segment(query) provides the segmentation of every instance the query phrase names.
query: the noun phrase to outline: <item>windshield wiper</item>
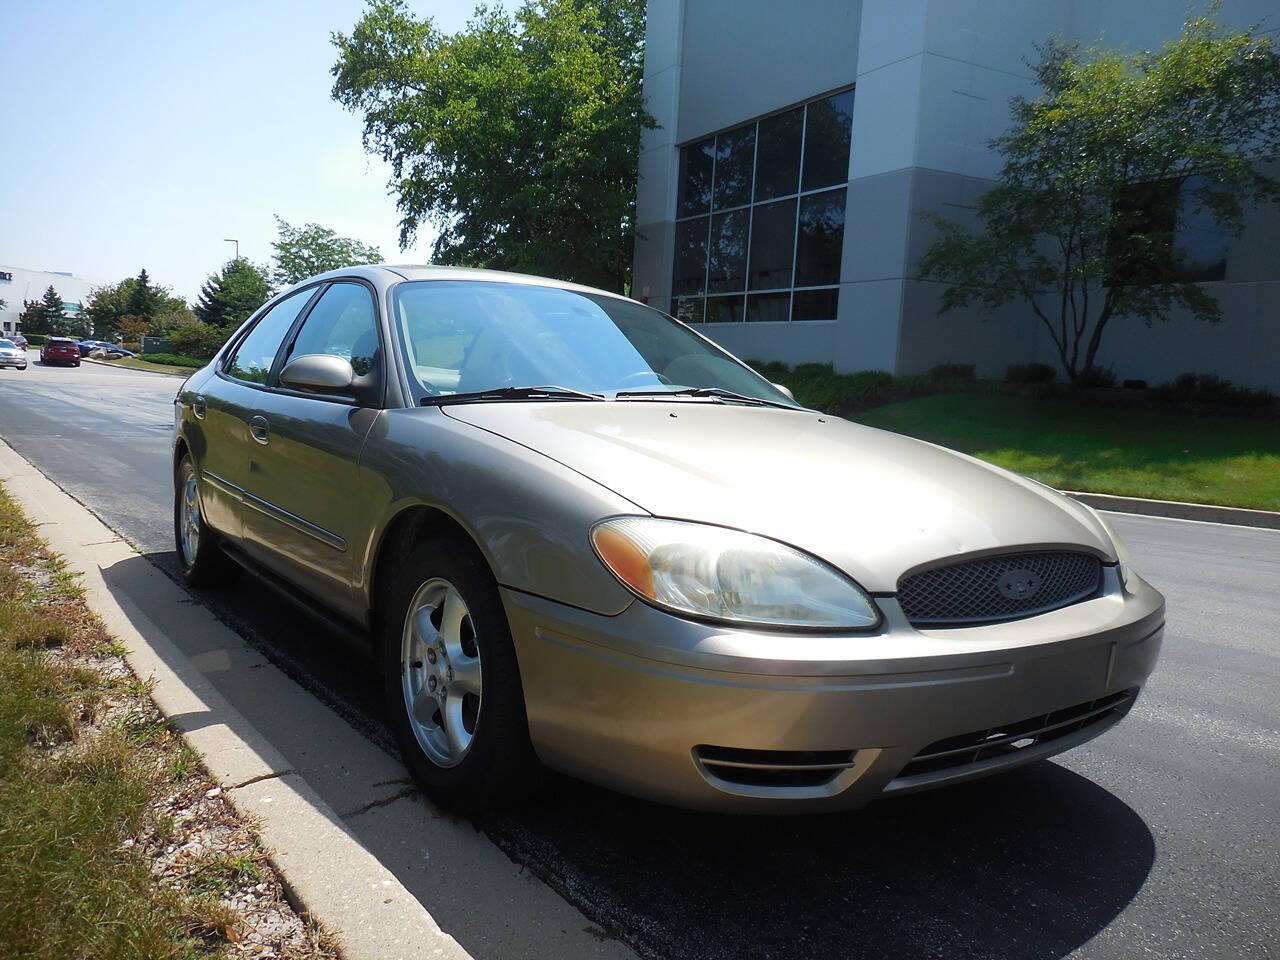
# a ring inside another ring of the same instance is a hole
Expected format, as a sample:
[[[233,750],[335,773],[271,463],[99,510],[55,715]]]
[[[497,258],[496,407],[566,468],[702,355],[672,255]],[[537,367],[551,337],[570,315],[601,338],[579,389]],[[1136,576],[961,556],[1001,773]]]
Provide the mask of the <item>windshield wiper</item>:
[[[677,397],[701,397],[775,407],[786,409],[797,409],[796,405],[740,394],[723,388],[713,387],[690,387],[671,390],[636,390],[620,391],[615,394],[615,398],[658,398],[670,396]]]
[[[602,395],[553,385],[522,387],[504,387],[465,393],[423,397],[420,403],[424,406],[497,401],[578,400],[601,401],[605,399]]]

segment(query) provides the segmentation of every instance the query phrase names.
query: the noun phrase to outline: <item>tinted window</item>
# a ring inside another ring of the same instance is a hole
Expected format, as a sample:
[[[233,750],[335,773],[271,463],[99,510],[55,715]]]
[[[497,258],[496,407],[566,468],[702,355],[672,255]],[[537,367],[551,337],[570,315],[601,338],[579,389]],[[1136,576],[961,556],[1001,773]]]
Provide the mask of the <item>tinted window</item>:
[[[701,292],[705,290],[709,217],[701,217],[693,220],[677,223],[675,235],[675,251],[673,277],[673,292],[676,296]]]
[[[293,357],[315,354],[337,355],[349,360],[357,376],[364,376],[374,369],[379,346],[376,315],[372,295],[361,283],[334,283],[326,290],[307,317],[286,354],[286,362]]]
[[[399,284],[394,291],[396,321],[407,356],[407,366],[425,394],[435,396],[471,393],[509,386],[557,386],[604,394],[632,390],[654,391],[660,394],[686,387],[716,387],[776,402],[782,396],[757,374],[659,312],[633,301],[542,286],[464,281],[419,281]]]
[[[853,91],[849,90],[809,104],[805,132],[803,190],[809,190],[848,181],[852,113],[854,96]]]
[[[794,295],[794,301],[791,318],[795,321],[820,320],[835,320],[838,303],[838,288],[814,290],[797,290]]]
[[[313,287],[292,294],[280,301],[258,320],[252,329],[242,342],[225,368],[226,373],[239,379],[261,383],[265,382],[284,338],[299,313],[315,292]]]
[[[713,161],[715,150],[715,138],[709,138],[681,149],[677,214],[681,217],[708,212],[711,200]]]
[[[719,135],[717,139],[714,178],[714,207],[720,209],[744,205],[750,201],[755,142],[755,123]]]
[[[795,232],[796,200],[791,199],[754,207],[750,251],[750,287],[754,289],[787,287],[791,285]]]
[[[741,294],[729,297],[710,297],[707,301],[705,322],[738,322],[744,320],[743,307],[743,298]]]
[[[810,286],[839,283],[844,225],[846,189],[839,189],[823,193],[803,196],[800,201],[795,286]]]
[[[803,108],[799,108],[759,121],[759,139],[757,153],[755,183],[755,197],[757,201],[795,193],[798,187],[803,119]]]
[[[704,318],[705,301],[701,298],[684,298],[677,301],[676,308],[674,312],[675,316],[684,323],[698,323],[703,322]]]
[[[789,320],[789,314],[791,294],[787,291],[777,293],[755,294],[748,295],[746,302],[746,320],[750,322],[780,322]]]

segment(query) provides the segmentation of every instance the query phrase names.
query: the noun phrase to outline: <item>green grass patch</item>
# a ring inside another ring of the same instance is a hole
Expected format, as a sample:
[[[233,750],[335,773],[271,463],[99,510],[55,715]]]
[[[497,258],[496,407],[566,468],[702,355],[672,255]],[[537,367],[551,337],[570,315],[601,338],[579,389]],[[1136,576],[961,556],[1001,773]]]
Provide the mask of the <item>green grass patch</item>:
[[[57,579],[59,571],[14,503],[0,487],[0,956],[31,960],[90,958],[97,960],[153,960],[217,956],[238,916],[202,889],[193,896],[158,884],[139,845],[125,842],[157,831],[156,802],[169,787],[168,777],[195,763],[155,745],[167,736],[168,726],[140,716],[132,723],[97,725],[106,697],[128,697],[128,684],[55,655],[65,643],[93,652],[101,643],[99,625]]]
[[[1276,418],[1203,415],[1177,410],[1108,408],[1059,398],[1011,394],[953,393],[906,400],[856,414],[856,421],[948,446],[1062,489],[1273,510],[1280,510],[1280,423]]]

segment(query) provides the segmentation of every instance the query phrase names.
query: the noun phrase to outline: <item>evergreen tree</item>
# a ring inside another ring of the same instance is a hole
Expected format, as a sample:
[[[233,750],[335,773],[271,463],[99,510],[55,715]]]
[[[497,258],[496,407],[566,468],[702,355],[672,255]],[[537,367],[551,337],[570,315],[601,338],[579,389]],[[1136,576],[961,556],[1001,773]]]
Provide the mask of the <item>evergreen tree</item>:
[[[125,312],[130,315],[141,317],[149,321],[152,319],[166,296],[165,291],[153,285],[145,268],[142,268],[130,293]]]
[[[271,294],[270,284],[264,271],[245,258],[237,258],[226,265],[219,273],[211,274],[202,286],[194,311],[197,319],[206,324],[217,327],[234,327],[246,320]]]

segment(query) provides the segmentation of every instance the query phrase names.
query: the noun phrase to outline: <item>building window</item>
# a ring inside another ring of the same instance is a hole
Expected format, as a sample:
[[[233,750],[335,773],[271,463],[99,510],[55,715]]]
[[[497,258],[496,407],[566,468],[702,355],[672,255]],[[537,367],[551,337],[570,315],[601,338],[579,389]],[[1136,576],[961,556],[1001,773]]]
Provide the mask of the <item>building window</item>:
[[[1200,202],[1198,194],[1210,185],[1203,175],[1193,175],[1181,181],[1163,181],[1133,185],[1114,204],[1116,229],[1110,241],[1112,259],[1124,269],[1130,282],[1173,282],[1180,283],[1224,280],[1231,235],[1218,224],[1211,210]],[[1140,235],[1166,260],[1158,275],[1147,276],[1153,266],[1144,255],[1133,262],[1123,255],[1135,235]]]
[[[672,285],[674,315],[686,322],[775,322],[835,319],[838,305],[854,92],[850,88],[681,147]]]

